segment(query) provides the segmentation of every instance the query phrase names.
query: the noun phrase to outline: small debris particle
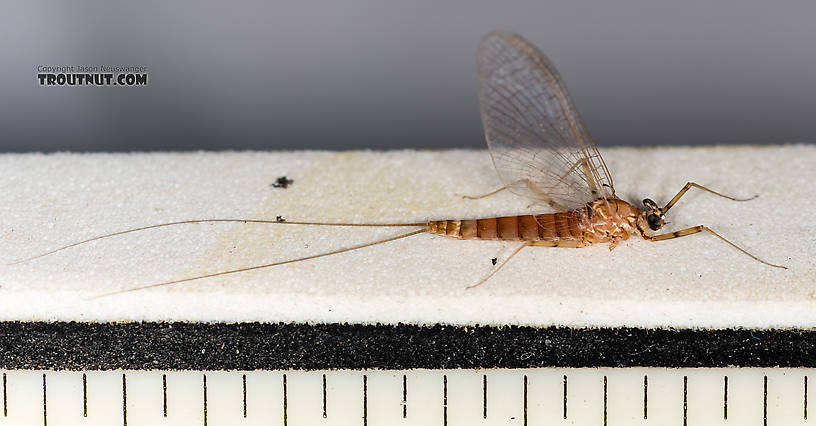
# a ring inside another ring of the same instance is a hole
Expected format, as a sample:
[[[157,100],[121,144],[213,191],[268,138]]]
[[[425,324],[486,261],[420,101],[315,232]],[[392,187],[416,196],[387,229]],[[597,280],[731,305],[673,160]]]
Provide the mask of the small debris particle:
[[[276,217],[276,222],[281,223],[285,222],[286,220],[286,219],[279,215],[277,216]]]
[[[497,263],[497,258],[492,258],[491,261],[492,265],[494,265],[494,267]]]
[[[277,188],[281,188],[285,189],[289,187],[289,185],[293,184],[294,181],[292,179],[288,179],[286,176],[282,176],[278,178],[277,178],[275,182],[271,184],[272,187]]]

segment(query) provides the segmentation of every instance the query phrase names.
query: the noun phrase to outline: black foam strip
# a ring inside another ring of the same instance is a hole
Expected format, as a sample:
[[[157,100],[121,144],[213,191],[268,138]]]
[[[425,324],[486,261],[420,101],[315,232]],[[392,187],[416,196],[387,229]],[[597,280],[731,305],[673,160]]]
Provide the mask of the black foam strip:
[[[756,367],[816,367],[816,331],[802,330],[586,328],[503,326],[447,326],[331,324],[181,323],[0,322],[0,369],[103,370],[119,369],[224,370],[412,369],[566,367],[718,367],[733,366]]]

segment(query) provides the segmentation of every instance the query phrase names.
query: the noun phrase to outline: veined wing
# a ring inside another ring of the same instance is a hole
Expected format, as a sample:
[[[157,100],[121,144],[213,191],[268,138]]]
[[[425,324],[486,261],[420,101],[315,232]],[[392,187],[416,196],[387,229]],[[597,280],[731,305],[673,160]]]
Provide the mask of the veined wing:
[[[517,34],[498,31],[490,33],[482,39],[478,53],[478,65],[480,80],[480,104],[483,127],[494,165],[503,183],[514,193],[540,201],[545,201],[558,210],[569,210],[581,207],[598,198],[614,196],[613,182],[608,170],[596,146],[582,122],[565,85],[552,64],[535,46]]]

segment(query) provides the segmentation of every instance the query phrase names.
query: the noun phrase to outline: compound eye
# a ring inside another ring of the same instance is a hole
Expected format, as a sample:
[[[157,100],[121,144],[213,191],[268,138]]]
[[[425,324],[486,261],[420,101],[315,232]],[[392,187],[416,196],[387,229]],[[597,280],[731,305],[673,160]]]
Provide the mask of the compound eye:
[[[656,231],[660,229],[663,225],[663,221],[662,220],[658,215],[654,214],[649,214],[647,217],[647,221],[649,226],[651,230]]]

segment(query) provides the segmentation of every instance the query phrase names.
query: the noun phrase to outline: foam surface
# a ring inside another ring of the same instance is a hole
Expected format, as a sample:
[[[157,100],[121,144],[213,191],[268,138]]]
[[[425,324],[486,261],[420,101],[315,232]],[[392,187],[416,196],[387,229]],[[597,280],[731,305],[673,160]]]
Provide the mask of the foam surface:
[[[816,146],[742,147],[604,149],[602,153],[615,180],[616,195],[635,204],[647,196],[664,205],[689,179],[733,196],[761,195],[750,202],[733,202],[691,189],[668,214],[666,232],[703,223],[767,261],[788,266],[788,270],[766,267],[706,233],[652,244],[634,236],[610,252],[605,244],[580,249],[526,248],[484,286],[464,290],[493,270],[491,259],[504,260],[517,246],[517,242],[463,241],[424,234],[373,247],[304,262],[95,299],[100,294],[149,284],[316,254],[407,232],[416,228],[349,228],[248,224],[198,224],[156,229],[89,243],[22,264],[0,266],[0,320],[146,320],[497,324],[669,327],[816,327],[816,241],[813,215]],[[459,195],[485,193],[501,186],[486,151],[325,152],[244,152],[196,153],[0,155],[0,258],[6,263],[96,235],[169,221],[212,218],[284,218],[290,221],[360,222],[417,222],[436,219],[489,217],[530,212],[529,201],[506,192],[482,200],[465,200]],[[281,175],[295,180],[287,189],[269,186]]]

